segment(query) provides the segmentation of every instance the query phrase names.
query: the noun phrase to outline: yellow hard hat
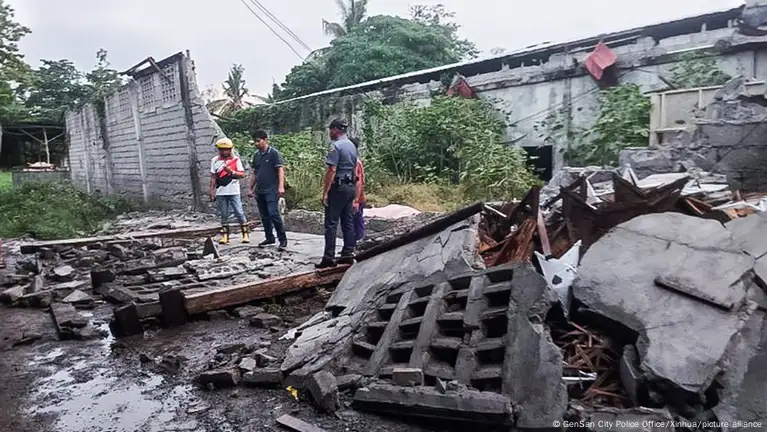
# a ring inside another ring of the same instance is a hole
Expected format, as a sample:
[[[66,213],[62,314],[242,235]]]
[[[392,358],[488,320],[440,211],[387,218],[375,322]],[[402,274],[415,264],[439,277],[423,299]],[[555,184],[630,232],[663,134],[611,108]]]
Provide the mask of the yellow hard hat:
[[[220,138],[216,143],[216,147],[219,149],[232,149],[234,146],[232,141],[228,138]]]

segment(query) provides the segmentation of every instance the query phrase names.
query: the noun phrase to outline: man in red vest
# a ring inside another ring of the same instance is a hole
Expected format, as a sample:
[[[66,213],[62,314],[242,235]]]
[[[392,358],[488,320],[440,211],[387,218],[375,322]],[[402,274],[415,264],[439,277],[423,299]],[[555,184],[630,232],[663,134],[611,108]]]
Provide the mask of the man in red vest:
[[[229,244],[230,231],[228,221],[231,212],[233,211],[239,220],[242,234],[242,243],[250,243],[249,235],[246,218],[241,199],[240,179],[245,178],[245,169],[239,156],[232,155],[233,145],[231,139],[223,138],[218,140],[216,144],[219,154],[211,160],[210,200],[217,203],[221,218],[222,227],[220,244]]]

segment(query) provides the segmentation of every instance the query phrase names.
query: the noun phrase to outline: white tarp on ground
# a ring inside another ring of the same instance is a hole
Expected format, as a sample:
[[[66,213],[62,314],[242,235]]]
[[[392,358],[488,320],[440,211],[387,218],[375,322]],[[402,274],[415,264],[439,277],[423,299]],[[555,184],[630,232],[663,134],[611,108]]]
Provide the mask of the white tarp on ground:
[[[411,207],[396,204],[392,204],[384,207],[365,209],[363,215],[367,218],[392,219],[398,219],[415,216],[421,213],[420,211]]]

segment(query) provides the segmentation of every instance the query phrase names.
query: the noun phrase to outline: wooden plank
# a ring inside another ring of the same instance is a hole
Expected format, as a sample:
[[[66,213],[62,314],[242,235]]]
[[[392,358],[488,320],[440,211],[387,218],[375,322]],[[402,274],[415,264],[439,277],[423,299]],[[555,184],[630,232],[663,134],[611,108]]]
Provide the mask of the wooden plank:
[[[345,265],[332,268],[294,274],[282,277],[217,289],[206,292],[190,294],[183,293],[187,314],[194,315],[210,311],[223,309],[248,303],[252,301],[273,297],[291,292],[309,288],[332,284],[339,282],[350,265]]]
[[[355,257],[357,261],[361,261],[369,259],[381,254],[395,249],[426,237],[437,234],[449,227],[462,221],[480,212],[484,209],[484,205],[481,201],[470,206],[464,208],[423,226],[395,239],[388,241],[358,254]]]
[[[276,422],[280,425],[296,432],[325,432],[325,430],[289,415],[285,414],[276,419]]]
[[[42,248],[51,247],[73,247],[86,246],[92,244],[110,242],[128,242],[133,240],[157,237],[174,237],[195,236],[214,235],[221,229],[219,225],[208,225],[203,227],[187,228],[171,230],[164,230],[137,232],[115,235],[79,238],[38,242],[21,244],[21,254],[30,254],[35,253]],[[248,224],[251,228],[257,226],[259,222],[252,222]]]

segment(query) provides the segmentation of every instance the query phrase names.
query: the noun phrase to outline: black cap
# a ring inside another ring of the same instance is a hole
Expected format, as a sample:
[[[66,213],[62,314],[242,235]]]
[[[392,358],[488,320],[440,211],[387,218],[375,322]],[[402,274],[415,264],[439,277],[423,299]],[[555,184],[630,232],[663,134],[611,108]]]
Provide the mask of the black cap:
[[[346,131],[348,127],[347,123],[341,119],[337,118],[332,120],[329,126],[329,129],[337,129],[342,131]]]

